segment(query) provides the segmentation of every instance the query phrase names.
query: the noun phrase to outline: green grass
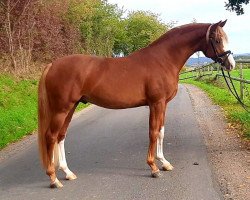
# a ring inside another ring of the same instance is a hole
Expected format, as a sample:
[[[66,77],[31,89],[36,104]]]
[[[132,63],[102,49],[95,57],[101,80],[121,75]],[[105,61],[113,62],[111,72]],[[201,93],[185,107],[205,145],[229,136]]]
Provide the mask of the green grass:
[[[250,80],[250,69],[243,69],[243,78],[247,80]],[[240,73],[238,69],[234,70],[231,72],[232,77],[233,76],[236,77],[240,77]]]
[[[191,79],[185,80],[180,82],[185,83],[187,83],[195,85],[199,87],[205,91],[208,94],[215,104],[219,105],[223,108],[228,119],[230,123],[234,123],[235,124],[240,125],[243,136],[245,138],[250,141],[250,114],[245,111],[239,104],[236,99],[232,96],[226,87],[226,86],[223,79],[222,78],[215,80],[213,75],[212,77],[202,77],[204,78],[197,80]],[[249,96],[245,96],[244,98],[244,102],[248,105],[250,105],[250,101]],[[243,73],[247,76],[246,77],[250,76],[250,71],[250,70],[245,70],[247,71]],[[233,73],[232,71],[232,76],[237,76],[238,71],[234,71]],[[239,90],[239,84],[240,83],[236,82],[235,83],[237,90]],[[250,91],[250,85],[247,85],[248,90]]]
[[[4,147],[9,143],[13,142],[19,139],[28,133],[32,133],[36,129],[37,117],[37,108],[36,104],[37,100],[37,81],[33,80],[16,80],[9,75],[0,75],[0,136],[0,149]]]
[[[33,133],[37,128],[37,88],[38,84],[37,80],[29,80],[31,79],[23,80],[19,80],[10,75],[4,74],[0,74],[0,150],[6,146],[10,143],[14,142],[18,140],[24,136]],[[87,105],[80,104],[78,110],[83,109]]]

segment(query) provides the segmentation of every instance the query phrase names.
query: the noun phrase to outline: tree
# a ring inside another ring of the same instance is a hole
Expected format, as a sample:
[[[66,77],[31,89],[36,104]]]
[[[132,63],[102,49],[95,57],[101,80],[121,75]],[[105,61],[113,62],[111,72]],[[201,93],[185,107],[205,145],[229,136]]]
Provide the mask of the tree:
[[[152,42],[158,38],[169,29],[169,26],[163,23],[158,19],[158,15],[154,14],[150,12],[140,11],[130,12],[127,18],[124,22],[127,36],[126,37],[126,45],[124,49],[122,50],[125,55],[126,55],[132,52],[145,47]]]
[[[29,72],[33,70],[30,66],[35,61],[49,61],[57,57],[72,53],[73,52],[68,50],[74,45],[69,43],[74,40],[71,36],[75,37],[74,31],[69,31],[70,27],[65,21],[62,14],[65,12],[69,0],[0,0],[0,57],[1,61],[5,62],[4,70],[10,71],[16,74],[25,73]]]
[[[113,49],[117,32],[121,32],[121,28],[120,24],[121,18],[123,11],[117,7],[117,5],[108,4],[107,0],[76,0],[73,2],[71,2],[69,8],[67,16],[68,20],[72,23],[79,29],[81,36],[81,40],[80,49],[83,53],[92,54],[98,55],[111,56],[113,52]]]
[[[68,10],[70,0],[40,0],[42,3],[39,8],[39,10],[36,17],[35,36],[34,46],[32,54],[34,60],[45,62],[43,61],[49,62],[52,60],[62,56],[79,52],[77,48],[77,43],[80,39],[79,32],[75,29],[73,25],[67,21],[65,16]]]
[[[226,9],[230,11],[235,11],[237,15],[241,15],[244,14],[243,4],[247,5],[249,2],[249,0],[228,0],[228,3],[225,4]]]
[[[12,70],[16,71],[18,65],[20,69],[21,68],[26,68],[29,64],[31,57],[32,45],[34,37],[33,30],[34,32],[35,19],[36,13],[34,7],[39,4],[37,0],[20,0],[16,1],[12,0],[1,0],[0,3],[1,6],[0,11],[1,20],[0,25],[1,35],[0,33],[1,42],[4,47],[0,49],[0,53],[7,52],[10,58]]]

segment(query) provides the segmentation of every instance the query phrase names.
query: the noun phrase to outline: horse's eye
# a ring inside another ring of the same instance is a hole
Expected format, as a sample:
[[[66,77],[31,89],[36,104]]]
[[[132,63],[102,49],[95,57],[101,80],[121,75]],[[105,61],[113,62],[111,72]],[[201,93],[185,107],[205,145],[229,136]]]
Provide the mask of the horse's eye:
[[[215,41],[217,42],[215,43],[220,44],[220,41],[218,40]]]

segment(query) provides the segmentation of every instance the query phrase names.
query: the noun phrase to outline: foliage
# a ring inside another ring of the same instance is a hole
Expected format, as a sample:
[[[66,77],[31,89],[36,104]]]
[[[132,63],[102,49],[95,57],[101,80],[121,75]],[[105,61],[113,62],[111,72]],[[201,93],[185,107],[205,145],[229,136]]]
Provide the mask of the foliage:
[[[113,48],[117,32],[121,31],[119,25],[123,11],[118,8],[117,5],[108,4],[106,0],[101,1],[99,0],[74,0],[76,1],[71,1],[68,10],[66,17],[69,21],[69,22],[74,24],[76,28],[80,29],[81,42],[82,42],[80,50],[86,53],[91,54],[108,56],[112,55]]]
[[[1,28],[0,37],[0,54],[3,61],[11,61],[8,70],[16,74],[29,71],[31,64],[35,61],[47,61],[52,59],[69,53],[73,53],[74,45],[74,38],[78,38],[77,37],[74,31],[62,18],[63,14],[67,8],[68,0],[64,0],[60,1],[56,0],[24,0],[20,1],[11,0],[1,1],[0,18],[0,30]]]
[[[36,16],[35,36],[33,49],[32,54],[33,60],[37,61],[46,62],[51,62],[51,60],[68,54],[76,53],[78,52],[76,46],[79,39],[79,33],[75,30],[71,24],[66,21],[63,17],[64,17],[67,11],[69,3],[69,0],[60,0],[62,1],[54,0],[42,0],[40,6],[40,8]]]
[[[124,10],[118,8],[117,5],[108,4],[107,1],[93,0],[95,1],[87,0],[76,0],[71,3],[67,14],[67,18],[70,23],[74,23],[76,27],[78,27],[81,33],[82,47],[83,52],[91,54],[109,56],[113,53],[116,55],[122,54],[127,55],[132,52],[148,45],[148,44],[156,39],[168,30],[168,25],[163,23],[158,19],[158,15],[148,12],[142,11],[130,12],[127,18],[123,19]]]
[[[237,15],[241,15],[244,14],[243,4],[247,5],[249,2],[249,0],[228,0],[228,3],[225,3],[225,6],[227,10],[231,11],[235,11]]]
[[[134,12],[130,12],[127,18],[124,22],[125,22],[125,28],[127,32],[127,38],[126,47],[123,49],[121,49],[125,55],[137,50],[143,48],[158,38],[164,33],[168,30],[169,27],[158,19],[158,15],[155,14],[150,12],[140,11],[136,11]]]
[[[0,12],[0,30],[1,28],[0,37],[0,45],[1,43],[0,53],[3,54],[5,53],[6,57],[8,57],[11,62],[13,71],[17,71],[18,67],[23,69],[27,67],[30,63],[31,59],[31,55],[32,45],[34,37],[34,23],[37,10],[38,2],[37,0],[25,0],[21,1],[7,0],[2,0],[0,3],[1,7]]]

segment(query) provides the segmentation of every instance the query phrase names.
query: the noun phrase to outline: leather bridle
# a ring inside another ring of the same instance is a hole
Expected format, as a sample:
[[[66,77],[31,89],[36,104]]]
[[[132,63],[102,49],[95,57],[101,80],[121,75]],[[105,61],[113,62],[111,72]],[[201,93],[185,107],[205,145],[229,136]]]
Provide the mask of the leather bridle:
[[[214,38],[210,37],[210,30],[213,24],[211,24],[208,29],[206,35],[206,40],[208,44],[210,43],[213,49],[215,56],[213,57],[211,57],[215,62],[221,64],[222,66],[226,66],[224,65],[225,60],[230,56],[228,55],[234,54],[229,50],[224,52],[220,54],[218,52],[216,48],[215,42]]]
[[[219,55],[215,47],[215,43],[214,45],[215,41],[214,42],[213,38],[210,38],[211,45],[215,54],[215,55],[216,56],[211,58],[217,63],[221,64],[223,67],[225,63],[224,63],[226,59],[227,59],[230,54],[234,54],[229,50],[224,52],[220,54]]]

